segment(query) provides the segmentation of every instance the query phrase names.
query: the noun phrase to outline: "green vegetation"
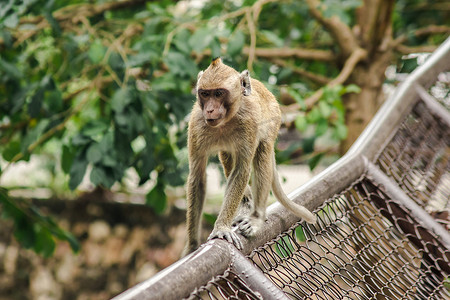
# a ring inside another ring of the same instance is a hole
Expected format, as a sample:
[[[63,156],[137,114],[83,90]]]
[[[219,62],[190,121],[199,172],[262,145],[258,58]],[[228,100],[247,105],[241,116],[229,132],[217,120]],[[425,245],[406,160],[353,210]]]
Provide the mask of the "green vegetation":
[[[88,171],[91,184],[108,189],[122,181],[126,170],[135,169],[140,186],[153,178],[154,186],[147,195],[147,203],[157,211],[164,211],[166,204],[165,187],[183,185],[187,171],[186,153],[185,149],[187,116],[195,99],[193,92],[198,71],[205,68],[213,57],[222,56],[225,62],[239,70],[248,68],[253,76],[264,82],[281,101],[285,114],[293,116],[284,126],[300,130],[303,139],[279,156],[286,162],[299,150],[312,169],[328,153],[336,151],[343,140],[341,153],[346,150],[374,114],[378,105],[381,87],[386,67],[391,64],[401,66],[400,54],[422,51],[431,51],[449,35],[448,3],[432,1],[386,1],[381,7],[374,1],[336,1],[332,0],[284,1],[261,0],[191,2],[126,0],[117,1],[7,0],[0,8],[0,150],[3,161],[0,175],[20,161],[28,161],[32,155],[44,155],[51,158],[48,168],[53,177],[64,176],[64,188],[76,190]],[[28,202],[13,202],[3,190],[0,199],[4,214],[15,220],[17,238],[26,246],[48,255],[52,252],[53,242],[44,247],[53,236],[69,241],[75,250],[76,244],[70,235],[62,231],[48,218],[33,210]],[[318,138],[329,140],[327,148],[317,147]]]

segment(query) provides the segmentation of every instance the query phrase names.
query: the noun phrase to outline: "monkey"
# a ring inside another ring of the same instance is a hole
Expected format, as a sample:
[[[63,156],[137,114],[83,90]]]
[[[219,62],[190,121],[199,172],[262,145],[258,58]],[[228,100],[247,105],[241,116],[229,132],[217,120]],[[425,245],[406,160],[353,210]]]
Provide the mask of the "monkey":
[[[188,147],[189,171],[186,196],[187,200],[187,241],[183,256],[197,249],[199,245],[200,223],[205,198],[206,182],[206,169],[208,158],[212,155],[218,154],[227,182],[221,209],[208,240],[216,238],[224,239],[241,250],[243,245],[236,231],[246,237],[252,237],[264,225],[267,199],[271,190],[280,202],[298,216],[309,223],[316,223],[316,216],[303,206],[295,203],[286,196],[281,187],[276,168],[274,146],[281,123],[281,114],[278,102],[273,94],[259,81],[250,77],[249,71],[245,70],[241,73],[223,63],[220,57],[213,60],[207,69],[198,73],[196,88],[196,100],[192,109],[188,126]],[[251,176],[251,189],[249,184]]]

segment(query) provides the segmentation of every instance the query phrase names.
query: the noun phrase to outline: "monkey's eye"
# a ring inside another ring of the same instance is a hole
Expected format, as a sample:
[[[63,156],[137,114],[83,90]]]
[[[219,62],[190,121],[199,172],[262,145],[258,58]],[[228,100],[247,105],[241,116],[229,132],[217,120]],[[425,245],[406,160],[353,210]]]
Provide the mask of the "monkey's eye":
[[[219,97],[223,96],[224,92],[221,90],[216,90],[215,93],[215,97],[219,98]]]
[[[206,97],[205,98],[210,96],[210,92],[208,91],[202,90],[201,92],[200,90],[200,94],[202,97]]]

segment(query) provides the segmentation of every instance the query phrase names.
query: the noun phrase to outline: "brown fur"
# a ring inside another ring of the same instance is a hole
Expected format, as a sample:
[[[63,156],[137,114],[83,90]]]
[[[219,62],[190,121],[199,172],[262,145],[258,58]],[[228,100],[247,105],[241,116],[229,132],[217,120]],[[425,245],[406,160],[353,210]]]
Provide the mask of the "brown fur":
[[[205,71],[199,73],[197,85],[197,100],[192,110],[188,131],[188,142],[190,171],[187,186],[187,216],[188,240],[184,255],[193,251],[199,246],[199,224],[205,196],[206,178],[205,174],[208,157],[218,153],[223,166],[227,182],[223,204],[212,233],[209,238],[222,238],[232,243],[238,248],[242,248],[242,243],[238,235],[232,229],[232,225],[236,224],[240,233],[246,236],[251,236],[264,224],[266,203],[271,188],[281,203],[309,222],[315,223],[315,216],[305,208],[288,199],[281,189],[275,166],[274,147],[281,121],[281,115],[278,103],[272,93],[270,93],[260,81],[250,78],[247,71],[240,73],[222,63],[221,59],[215,59]],[[248,186],[251,168],[253,168],[252,189]],[[226,94],[215,93],[226,89]],[[240,205],[242,213],[236,216]]]

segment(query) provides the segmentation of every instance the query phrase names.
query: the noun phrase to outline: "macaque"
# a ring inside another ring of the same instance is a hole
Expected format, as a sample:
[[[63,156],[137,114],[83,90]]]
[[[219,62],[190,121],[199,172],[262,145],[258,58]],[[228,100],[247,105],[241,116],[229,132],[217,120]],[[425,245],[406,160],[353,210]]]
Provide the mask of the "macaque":
[[[197,249],[199,245],[200,222],[205,199],[206,177],[206,168],[209,156],[218,153],[227,182],[222,206],[209,239],[219,238],[226,240],[242,250],[242,242],[236,231],[246,237],[251,237],[263,226],[266,216],[266,202],[271,189],[275,196],[284,206],[309,223],[316,223],[316,216],[303,206],[295,203],[286,196],[281,187],[276,169],[274,146],[281,123],[281,114],[278,103],[273,94],[267,90],[261,82],[250,77],[248,69],[240,73],[223,63],[221,58],[213,59],[209,67],[204,71],[199,72],[196,85],[197,99],[192,110],[188,129],[189,175],[187,185],[187,218],[188,240],[184,251],[185,255]],[[251,188],[248,186],[251,175]]]

